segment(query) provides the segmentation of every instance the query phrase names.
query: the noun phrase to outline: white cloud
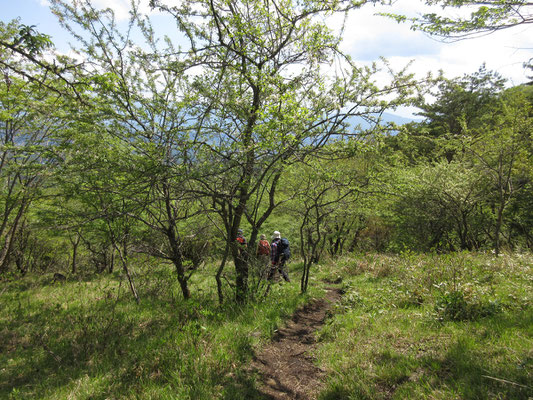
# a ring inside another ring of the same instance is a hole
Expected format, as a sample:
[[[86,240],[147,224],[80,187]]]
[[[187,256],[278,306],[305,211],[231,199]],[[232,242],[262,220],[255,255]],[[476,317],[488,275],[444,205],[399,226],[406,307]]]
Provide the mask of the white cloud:
[[[93,6],[98,9],[102,9],[109,8],[114,12],[115,17],[118,21],[125,20],[129,18],[130,3],[129,0],[93,0]]]
[[[429,71],[436,75],[441,69],[446,77],[452,78],[476,72],[484,62],[488,69],[496,71],[509,81],[509,85],[516,85],[528,81],[527,72],[523,67],[523,63],[533,57],[533,26],[517,27],[501,31],[493,34],[451,43],[445,43],[420,32],[411,30],[409,24],[399,24],[395,21],[375,14],[382,12],[392,12],[409,16],[416,16],[429,11],[435,11],[435,8],[421,7],[421,2],[397,0],[392,7],[381,6],[365,7],[352,13],[347,20],[342,43],[342,50],[350,54],[357,62],[368,64],[382,56],[388,59],[392,67],[398,71],[413,61],[408,70],[420,77],[425,76]],[[416,109],[409,107],[396,110],[396,114],[410,118]],[[463,8],[448,10],[454,16],[469,14],[472,10]],[[332,19],[328,26],[339,27],[343,21],[337,17]],[[438,12],[442,12],[441,8],[437,7]]]
[[[130,16],[129,12],[131,8],[131,0],[90,0],[93,7],[97,9],[105,9],[110,8],[114,13],[115,17],[117,21],[123,21],[128,20]],[[144,14],[152,15],[157,14],[159,13],[155,10],[150,9],[148,0],[141,0],[139,6],[139,11]],[[49,6],[49,0],[39,0],[42,5]]]
[[[411,30],[408,24],[399,24],[390,19],[375,14],[379,12],[393,12],[413,16],[426,12],[432,8],[421,8],[419,2],[397,0],[392,7],[380,6],[364,8],[356,11],[348,18],[342,46],[343,50],[351,54],[354,59],[363,62],[370,62],[382,56],[390,60],[392,65],[401,68],[410,60],[414,61],[411,69],[424,76],[428,71],[436,72],[443,69],[445,76],[450,78],[476,72],[482,64],[486,62],[487,68],[499,72],[513,84],[519,84],[527,81],[527,74],[522,65],[533,56],[533,26],[512,28],[486,36],[474,38],[452,43],[444,43],[429,37],[423,33]],[[451,14],[469,13],[470,10],[450,9]],[[332,27],[341,23],[337,20]],[[438,6],[439,13],[443,10]]]

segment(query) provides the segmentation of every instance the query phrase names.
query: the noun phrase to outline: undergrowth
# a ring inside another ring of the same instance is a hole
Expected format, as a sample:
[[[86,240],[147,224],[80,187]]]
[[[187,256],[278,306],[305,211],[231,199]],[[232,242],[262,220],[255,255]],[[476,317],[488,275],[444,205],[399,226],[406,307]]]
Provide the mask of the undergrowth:
[[[121,274],[69,277],[66,282],[54,283],[50,276],[30,276],[0,284],[0,399],[213,399],[260,398],[253,375],[245,372],[254,348],[269,340],[278,326],[309,298],[300,295],[297,284],[273,284],[268,297],[239,306],[232,299],[230,290],[225,293],[228,300],[222,305],[218,304],[214,282],[214,266],[207,268],[193,276],[191,283],[192,299],[183,301],[172,269],[164,266],[136,268],[136,280],[141,298],[139,306],[134,301]]]
[[[258,295],[246,305],[236,305],[231,298],[231,290],[225,292],[227,302],[218,305],[213,275],[217,265],[208,266],[194,275],[191,281],[192,299],[183,301],[172,268],[164,266],[136,266],[135,276],[141,298],[139,306],[134,302],[120,273],[69,277],[66,282],[54,283],[50,276],[29,276],[0,284],[0,399],[261,399],[256,375],[247,368],[253,352],[271,338],[277,328],[310,298],[322,295],[322,280],[342,287],[343,298],[331,311],[325,325],[318,333],[317,364],[328,373],[320,399],[527,399],[533,398],[533,259],[532,255],[452,254],[445,255],[405,253],[399,256],[371,254],[325,262],[312,268],[310,282],[311,294],[299,295],[299,263],[291,264],[292,283],[275,283],[266,299]]]
[[[320,399],[529,399],[533,396],[533,257],[529,255],[505,255],[498,257],[491,254],[474,254],[420,255],[409,253],[398,256],[372,254],[340,260],[322,274],[335,274],[342,277],[344,295],[333,316],[320,333],[319,362],[328,372],[328,378]]]

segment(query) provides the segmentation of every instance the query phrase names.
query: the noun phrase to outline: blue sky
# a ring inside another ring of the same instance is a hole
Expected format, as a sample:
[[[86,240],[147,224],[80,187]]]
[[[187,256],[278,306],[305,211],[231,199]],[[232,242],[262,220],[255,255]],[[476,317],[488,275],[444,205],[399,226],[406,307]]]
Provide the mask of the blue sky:
[[[527,73],[521,65],[533,56],[533,26],[518,27],[487,36],[453,43],[442,43],[421,33],[410,30],[408,25],[398,23],[376,15],[379,11],[404,13],[408,15],[416,15],[426,10],[419,0],[395,0],[393,7],[373,6],[366,7],[351,14],[347,20],[344,35],[343,50],[351,54],[354,59],[362,63],[369,63],[376,60],[381,56],[386,57],[393,67],[400,68],[411,62],[410,70],[422,76],[429,71],[436,73],[442,69],[448,78],[474,72],[485,62],[488,69],[497,71],[512,84],[519,84],[527,81]],[[2,12],[0,18],[4,23],[19,16],[25,25],[35,25],[38,31],[51,35],[56,47],[63,52],[68,52],[68,34],[61,29],[46,4],[46,0],[0,0]],[[127,18],[129,0],[92,0],[96,6],[113,8],[118,18]],[[156,16],[158,27],[165,27],[163,16]],[[332,20],[332,26],[338,26],[340,21]],[[149,0],[142,0],[146,5]],[[407,110],[403,115],[409,115]]]
[[[55,45],[59,48],[67,49],[68,45],[67,36],[58,25],[56,18],[50,11],[48,7],[44,5],[38,0],[0,0],[1,8],[1,15],[0,19],[4,22],[20,17],[22,22],[26,25],[35,25],[39,32],[51,35]]]

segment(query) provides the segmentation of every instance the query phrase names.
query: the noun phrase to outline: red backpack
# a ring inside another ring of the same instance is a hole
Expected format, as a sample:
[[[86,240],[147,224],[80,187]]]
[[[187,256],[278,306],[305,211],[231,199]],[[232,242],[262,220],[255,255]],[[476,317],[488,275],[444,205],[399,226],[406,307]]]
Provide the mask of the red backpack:
[[[270,253],[270,245],[268,241],[266,240],[261,240],[259,241],[258,250],[258,254],[261,255],[269,255]]]

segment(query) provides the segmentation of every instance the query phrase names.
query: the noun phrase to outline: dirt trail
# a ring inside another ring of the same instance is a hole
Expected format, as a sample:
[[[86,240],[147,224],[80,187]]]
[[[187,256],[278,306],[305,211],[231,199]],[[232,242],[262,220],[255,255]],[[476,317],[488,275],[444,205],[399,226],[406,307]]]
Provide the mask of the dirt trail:
[[[260,353],[256,355],[252,363],[252,368],[259,372],[262,379],[261,392],[265,397],[273,400],[290,399],[306,400],[315,399],[321,388],[325,373],[314,364],[315,332],[323,325],[327,312],[331,307],[341,296],[340,290],[335,288],[328,288],[326,297],[312,302],[296,312],[286,326],[280,329],[271,343],[262,349]]]

